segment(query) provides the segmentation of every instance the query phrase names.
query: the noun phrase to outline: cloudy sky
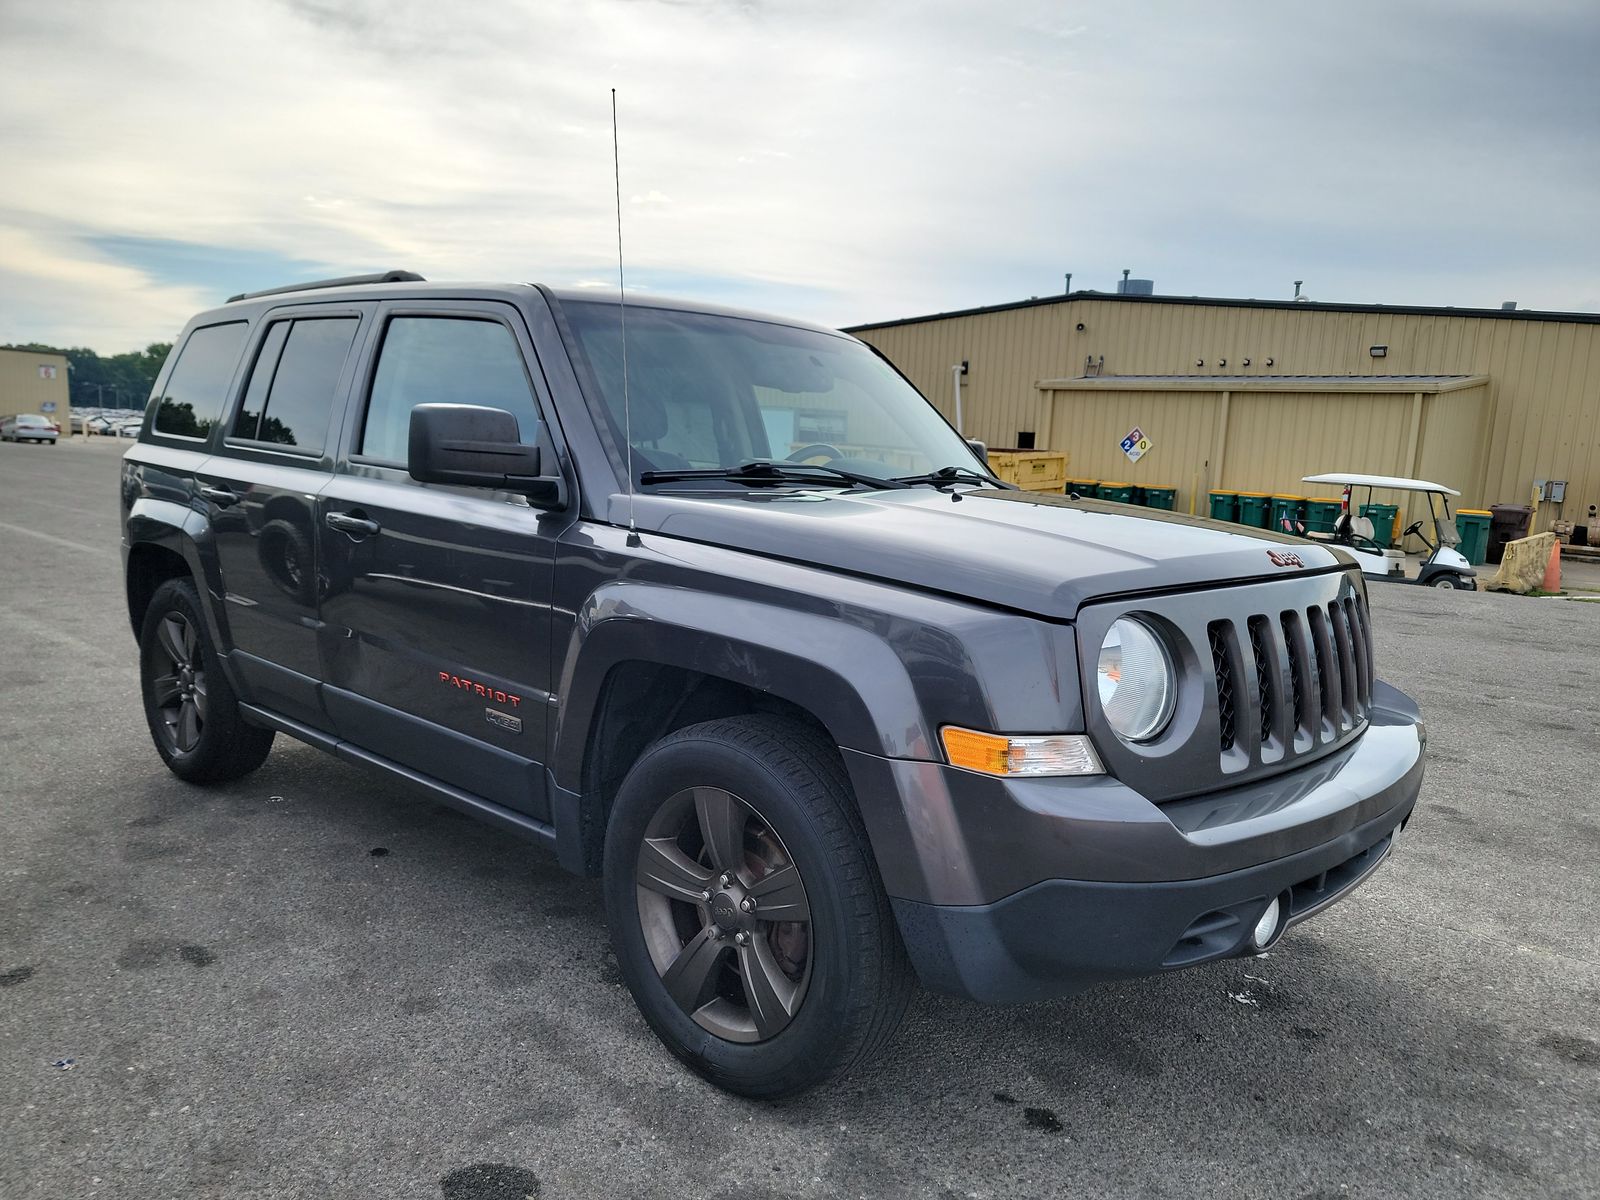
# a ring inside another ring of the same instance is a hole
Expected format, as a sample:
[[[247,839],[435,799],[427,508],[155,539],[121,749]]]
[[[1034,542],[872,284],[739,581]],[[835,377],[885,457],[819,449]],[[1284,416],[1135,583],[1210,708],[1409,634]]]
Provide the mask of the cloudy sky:
[[[1016,299],[1073,286],[1110,289],[1125,266],[1166,293],[1287,297],[1296,278],[1319,300],[1600,310],[1600,7],[1591,0],[1343,0],[1339,4],[946,2],[649,0],[434,2],[423,0],[0,1],[0,342],[38,340],[119,351],[170,338],[191,313],[242,289],[399,266],[436,278],[493,278],[609,287],[616,280],[609,88],[620,91],[623,213],[631,286],[848,324]]]

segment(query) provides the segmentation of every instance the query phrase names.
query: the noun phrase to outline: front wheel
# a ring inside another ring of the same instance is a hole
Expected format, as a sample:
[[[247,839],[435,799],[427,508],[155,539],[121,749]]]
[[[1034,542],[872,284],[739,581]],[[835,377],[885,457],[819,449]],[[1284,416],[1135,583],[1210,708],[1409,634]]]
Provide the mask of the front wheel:
[[[646,1021],[671,1051],[710,1082],[736,1093],[766,1099],[792,1095],[849,1069],[878,1052],[898,1025],[910,997],[913,977],[836,751],[825,739],[798,723],[762,714],[710,721],[675,732],[649,748],[629,772],[610,815],[605,852],[605,895],[612,942],[625,979]]]
[[[1436,589],[1447,590],[1472,590],[1472,585],[1467,581],[1459,577],[1451,575],[1442,575],[1434,580],[1431,585]]]
[[[159,754],[173,772],[187,781],[199,783],[223,782],[241,777],[261,766],[271,748],[274,732],[246,724],[204,625],[198,595],[192,582],[186,578],[166,581],[156,591],[144,616],[140,641],[141,688],[149,728]]]

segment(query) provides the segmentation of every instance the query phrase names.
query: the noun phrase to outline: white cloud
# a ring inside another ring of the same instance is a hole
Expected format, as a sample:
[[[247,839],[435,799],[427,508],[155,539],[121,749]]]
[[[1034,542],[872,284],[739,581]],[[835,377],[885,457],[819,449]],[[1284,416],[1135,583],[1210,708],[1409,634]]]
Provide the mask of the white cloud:
[[[1318,297],[1468,304],[1595,305],[1597,167],[1592,145],[1597,99],[1585,68],[1598,24],[1582,6],[1341,5],[1328,9],[1022,2],[766,5],[515,1],[462,9],[413,0],[231,4],[165,0],[136,5],[0,3],[0,228],[20,258],[0,257],[0,341],[58,332],[109,350],[171,334],[187,312],[216,298],[113,261],[85,238],[132,237],[216,245],[338,267],[403,265],[432,277],[607,280],[615,252],[610,89],[617,87],[629,273],[687,279],[706,296],[835,322],[890,317],[1048,292],[1072,269],[1078,285],[1109,287],[1123,265],[1175,292],[1287,294],[1289,278],[1307,278]]]

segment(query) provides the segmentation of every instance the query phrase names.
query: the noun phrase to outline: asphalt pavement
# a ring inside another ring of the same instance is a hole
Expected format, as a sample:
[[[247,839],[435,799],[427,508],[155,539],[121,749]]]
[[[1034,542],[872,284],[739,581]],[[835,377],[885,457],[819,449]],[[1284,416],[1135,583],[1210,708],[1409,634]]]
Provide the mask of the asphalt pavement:
[[[638,1017],[609,952],[598,885],[566,876],[535,850],[281,736],[264,769],[234,785],[200,790],[163,769],[143,724],[117,551],[117,445],[0,446],[0,1197],[703,1197],[1187,1197],[1600,1196],[1600,606],[1384,585],[1372,590],[1380,674],[1420,700],[1430,727],[1432,760],[1419,811],[1387,864],[1352,898],[1289,934],[1275,952],[1015,1010],[923,995],[876,1067],[793,1101],[767,1106],[724,1096],[678,1067]]]

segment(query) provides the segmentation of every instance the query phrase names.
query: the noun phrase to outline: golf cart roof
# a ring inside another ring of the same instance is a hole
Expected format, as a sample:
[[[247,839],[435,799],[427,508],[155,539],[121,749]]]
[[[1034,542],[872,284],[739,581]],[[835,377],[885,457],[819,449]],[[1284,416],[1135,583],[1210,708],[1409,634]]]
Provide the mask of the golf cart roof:
[[[1358,486],[1396,490],[1441,493],[1450,496],[1460,496],[1461,492],[1443,485],[1427,481],[1406,478],[1335,472],[1304,477],[1303,482],[1312,483]]]

